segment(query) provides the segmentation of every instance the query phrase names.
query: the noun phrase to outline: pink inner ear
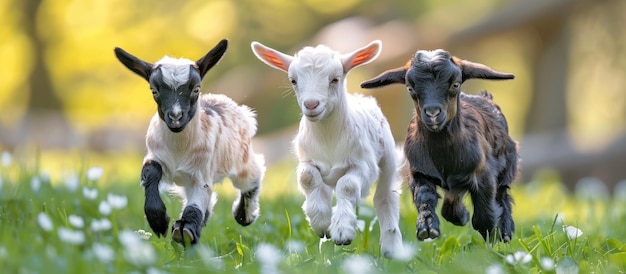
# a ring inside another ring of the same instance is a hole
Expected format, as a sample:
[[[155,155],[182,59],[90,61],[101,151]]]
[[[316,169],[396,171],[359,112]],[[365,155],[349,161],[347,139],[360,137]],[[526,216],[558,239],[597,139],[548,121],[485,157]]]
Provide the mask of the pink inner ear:
[[[376,55],[377,46],[373,46],[358,52],[354,57],[351,62],[351,67],[354,67],[362,64],[368,61]]]
[[[281,58],[279,58],[275,52],[262,48],[258,47],[256,49],[258,54],[262,57],[261,58],[269,63],[286,71],[288,70],[288,68]]]

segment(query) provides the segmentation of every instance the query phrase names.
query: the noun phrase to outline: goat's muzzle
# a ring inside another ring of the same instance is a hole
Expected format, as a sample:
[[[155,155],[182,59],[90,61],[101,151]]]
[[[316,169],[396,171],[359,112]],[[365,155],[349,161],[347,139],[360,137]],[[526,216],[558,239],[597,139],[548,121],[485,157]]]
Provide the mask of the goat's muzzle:
[[[424,124],[428,130],[434,132],[438,132],[442,130],[445,125],[447,115],[445,111],[439,106],[425,106],[422,111],[421,115],[421,119]]]

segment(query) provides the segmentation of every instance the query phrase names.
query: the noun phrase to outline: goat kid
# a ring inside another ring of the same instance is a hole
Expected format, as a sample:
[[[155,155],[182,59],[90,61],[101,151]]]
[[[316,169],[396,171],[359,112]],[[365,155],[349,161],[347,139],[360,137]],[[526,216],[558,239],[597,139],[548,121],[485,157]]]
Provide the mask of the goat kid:
[[[241,195],[233,204],[233,216],[239,224],[246,226],[253,222],[259,214],[258,196],[265,168],[262,155],[254,154],[250,140],[256,132],[256,122],[254,112],[246,106],[240,106],[226,96],[219,94],[200,94],[201,82],[206,73],[221,60],[227,48],[228,42],[224,39],[196,62],[184,58],[178,59],[166,57],[153,64],[144,61],[119,48],[115,48],[115,55],[123,65],[149,82],[150,88],[158,110],[151,120],[146,137],[147,154],[144,159],[141,175],[141,183],[145,192],[144,211],[149,224],[157,236],[166,236],[169,223],[165,205],[160,196],[160,191],[169,186],[172,192],[182,198],[183,208],[180,218],[172,226],[172,239],[184,245],[198,243],[202,228],[211,214],[216,201],[216,195],[213,191],[213,185],[228,176]]]
[[[514,79],[514,74],[498,72],[484,65],[463,60],[453,56],[441,49],[433,51],[418,51],[405,66],[387,71],[376,77],[361,84],[362,88],[375,88],[395,83],[404,84],[415,104],[415,113],[409,125],[404,150],[410,166],[409,183],[415,205],[419,212],[416,225],[418,240],[433,239],[440,235],[439,220],[435,211],[439,197],[436,191],[436,186],[443,188],[445,193],[441,213],[445,219],[456,225],[465,225],[469,220],[469,213],[461,200],[468,191],[474,206],[472,225],[485,239],[495,240],[497,228],[501,241],[510,242],[514,230],[514,222],[512,218],[512,198],[508,192],[509,186],[517,175],[518,162],[517,143],[509,136],[507,122],[499,107],[492,100],[492,95],[485,91],[477,96],[461,93],[461,84],[471,78],[492,79]]]
[[[322,45],[315,47],[306,47],[293,56],[285,54],[256,42],[251,43],[252,50],[259,59],[271,67],[278,69],[287,73],[303,115],[297,135],[294,141],[295,151],[299,160],[297,175],[300,191],[307,197],[302,207],[311,227],[318,236],[332,238],[336,245],[349,245],[356,235],[357,222],[356,207],[361,199],[369,195],[370,186],[378,179],[378,183],[374,197],[374,205],[380,224],[380,238],[381,252],[384,256],[393,257],[393,253],[402,243],[399,227],[399,196],[396,191],[399,183],[396,170],[395,145],[388,123],[374,98],[346,92],[346,76],[351,69],[370,62],[379,55],[381,47],[380,41],[375,41],[364,47],[343,55]],[[332,208],[333,191],[336,196],[336,208]]]

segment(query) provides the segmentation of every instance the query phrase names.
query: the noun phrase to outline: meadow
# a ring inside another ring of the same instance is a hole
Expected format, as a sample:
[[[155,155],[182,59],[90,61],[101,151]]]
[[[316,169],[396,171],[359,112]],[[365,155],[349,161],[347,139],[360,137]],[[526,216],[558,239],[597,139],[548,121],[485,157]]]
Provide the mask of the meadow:
[[[513,210],[516,232],[510,244],[486,243],[470,226],[458,227],[442,220],[442,236],[435,241],[419,242],[414,235],[417,212],[411,202],[409,191],[404,187],[401,196],[401,227],[404,243],[399,260],[384,259],[379,255],[378,238],[379,231],[370,196],[358,208],[359,232],[351,245],[338,247],[330,241],[320,240],[309,227],[301,208],[303,197],[297,190],[294,161],[286,160],[268,167],[261,194],[261,217],[249,227],[240,227],[232,217],[231,206],[235,193],[229,181],[217,186],[219,198],[213,214],[202,232],[201,242],[192,248],[185,248],[167,238],[158,238],[152,234],[143,214],[143,192],[139,184],[140,157],[125,160],[117,158],[125,167],[123,171],[78,158],[62,171],[51,172],[42,168],[49,159],[40,155],[15,155],[0,151],[0,267],[3,273],[625,273],[626,268],[626,196],[622,191],[615,195],[600,191],[592,181],[583,189],[568,191],[554,174],[547,172],[540,174],[531,182],[516,182],[512,190],[515,203]],[[180,212],[180,202],[166,195],[162,195],[173,222]]]

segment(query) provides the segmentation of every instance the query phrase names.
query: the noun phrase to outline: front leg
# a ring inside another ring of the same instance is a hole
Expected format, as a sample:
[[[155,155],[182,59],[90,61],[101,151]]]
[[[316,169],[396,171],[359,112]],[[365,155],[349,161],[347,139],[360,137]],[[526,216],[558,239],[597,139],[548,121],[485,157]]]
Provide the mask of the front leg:
[[[145,196],[144,211],[149,224],[158,237],[166,237],[169,222],[169,218],[167,215],[166,208],[160,196],[159,189],[159,184],[162,177],[162,168],[160,164],[153,160],[149,160],[144,163],[141,174],[141,184],[144,188]]]
[[[436,185],[426,178],[413,174],[413,181],[410,186],[411,191],[413,195],[413,200],[418,212],[418,218],[416,224],[416,228],[417,230],[416,235],[419,240],[434,239],[438,238],[440,234],[439,221],[438,217],[435,211],[439,197],[436,191]]]
[[[326,237],[330,238],[329,227],[331,222],[332,206],[331,208],[332,193],[332,189],[324,183],[318,168],[312,164],[301,162],[298,167],[297,172],[297,177],[300,191],[305,195],[305,201],[302,208],[311,227],[320,238]]]
[[[339,179],[335,188],[336,194],[336,209],[332,216],[330,228],[331,237],[336,245],[349,245],[356,236],[356,227],[357,223],[356,208],[360,199],[361,193],[361,187],[362,183],[365,179],[356,172],[350,172]]]

